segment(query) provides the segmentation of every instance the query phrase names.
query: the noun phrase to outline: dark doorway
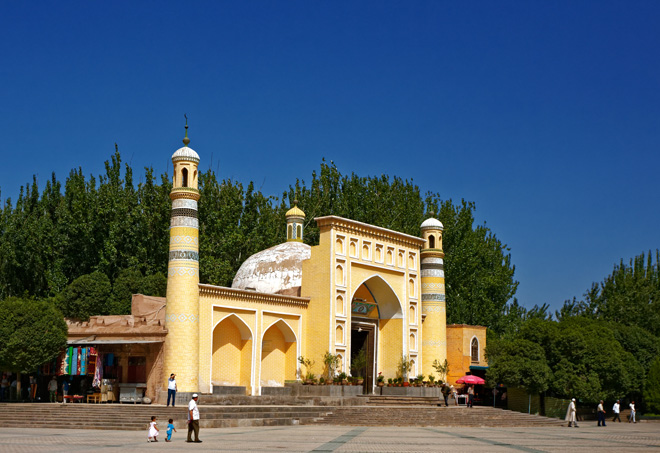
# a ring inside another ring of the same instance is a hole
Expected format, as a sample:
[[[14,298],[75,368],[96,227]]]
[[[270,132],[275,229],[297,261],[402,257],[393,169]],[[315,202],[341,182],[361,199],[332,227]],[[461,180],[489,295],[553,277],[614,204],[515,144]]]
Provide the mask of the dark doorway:
[[[351,330],[351,361],[364,349],[366,356],[366,365],[364,370],[360,372],[364,378],[364,389],[366,394],[372,394],[375,383],[375,343],[376,325],[371,322],[353,322]]]

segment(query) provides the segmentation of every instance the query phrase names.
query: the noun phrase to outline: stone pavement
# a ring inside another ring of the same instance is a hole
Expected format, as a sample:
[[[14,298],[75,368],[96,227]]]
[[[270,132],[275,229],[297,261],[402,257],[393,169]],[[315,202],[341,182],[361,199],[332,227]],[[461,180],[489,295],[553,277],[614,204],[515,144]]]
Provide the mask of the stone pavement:
[[[433,452],[450,451],[473,452],[566,452],[591,450],[600,452],[660,451],[660,423],[609,423],[606,428],[597,427],[595,422],[582,422],[580,428],[544,427],[538,428],[463,428],[433,427],[403,428],[332,426],[293,426],[201,429],[202,444],[185,444],[186,433],[181,430],[173,435],[173,442],[147,443],[146,432],[99,430],[70,430],[11,428],[0,428],[0,452],[124,452],[173,451],[292,452]]]

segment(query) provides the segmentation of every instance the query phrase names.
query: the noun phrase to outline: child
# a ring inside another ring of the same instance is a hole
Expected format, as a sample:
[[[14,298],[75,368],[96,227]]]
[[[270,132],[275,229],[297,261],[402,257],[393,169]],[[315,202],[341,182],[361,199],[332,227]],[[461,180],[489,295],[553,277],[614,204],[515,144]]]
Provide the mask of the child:
[[[158,442],[157,437],[159,433],[159,431],[157,427],[156,416],[152,416],[148,431],[148,442],[151,442],[153,438],[153,442]]]
[[[176,432],[176,430],[173,424],[173,419],[169,419],[167,429],[167,435],[166,442],[171,442],[172,431]]]

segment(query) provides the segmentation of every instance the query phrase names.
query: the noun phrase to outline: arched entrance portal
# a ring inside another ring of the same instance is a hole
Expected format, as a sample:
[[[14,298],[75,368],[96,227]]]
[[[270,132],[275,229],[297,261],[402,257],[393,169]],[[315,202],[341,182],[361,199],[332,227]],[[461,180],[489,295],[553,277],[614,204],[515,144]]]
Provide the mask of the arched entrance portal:
[[[213,385],[244,386],[251,389],[252,334],[248,326],[237,315],[233,314],[226,317],[217,324],[213,331],[212,365],[211,380]]]
[[[395,368],[402,351],[402,327],[403,313],[400,301],[396,294],[387,282],[381,276],[372,276],[364,281],[357,289],[353,295],[351,305],[351,370],[354,375],[362,375],[365,379],[365,392],[372,393],[376,385],[376,378],[379,372],[390,375]],[[367,360],[363,369],[354,365],[360,361],[361,355]]]
[[[260,380],[261,386],[283,386],[286,380],[296,380],[296,337],[292,329],[287,323],[280,319],[271,325],[264,333],[262,341],[261,356],[261,376]]]

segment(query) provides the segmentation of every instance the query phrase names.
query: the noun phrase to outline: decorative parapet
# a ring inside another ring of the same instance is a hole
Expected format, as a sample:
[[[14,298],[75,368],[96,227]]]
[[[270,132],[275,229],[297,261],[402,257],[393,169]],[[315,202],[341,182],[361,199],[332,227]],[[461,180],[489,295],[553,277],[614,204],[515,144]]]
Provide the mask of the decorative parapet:
[[[191,187],[176,187],[178,188],[173,188],[170,194],[170,199],[172,200],[185,198],[188,199],[199,200],[201,196],[199,190]]]
[[[310,298],[297,297],[293,296],[287,296],[275,294],[261,293],[253,291],[223,287],[205,284],[199,284],[200,296],[204,296],[239,299],[250,302],[278,305],[283,305],[296,306],[306,308],[309,304]]]
[[[326,216],[314,218],[322,232],[333,228],[338,231],[346,233],[370,237],[376,239],[387,241],[411,248],[419,249],[425,244],[425,240],[419,237],[409,235],[399,232],[336,216]]]

